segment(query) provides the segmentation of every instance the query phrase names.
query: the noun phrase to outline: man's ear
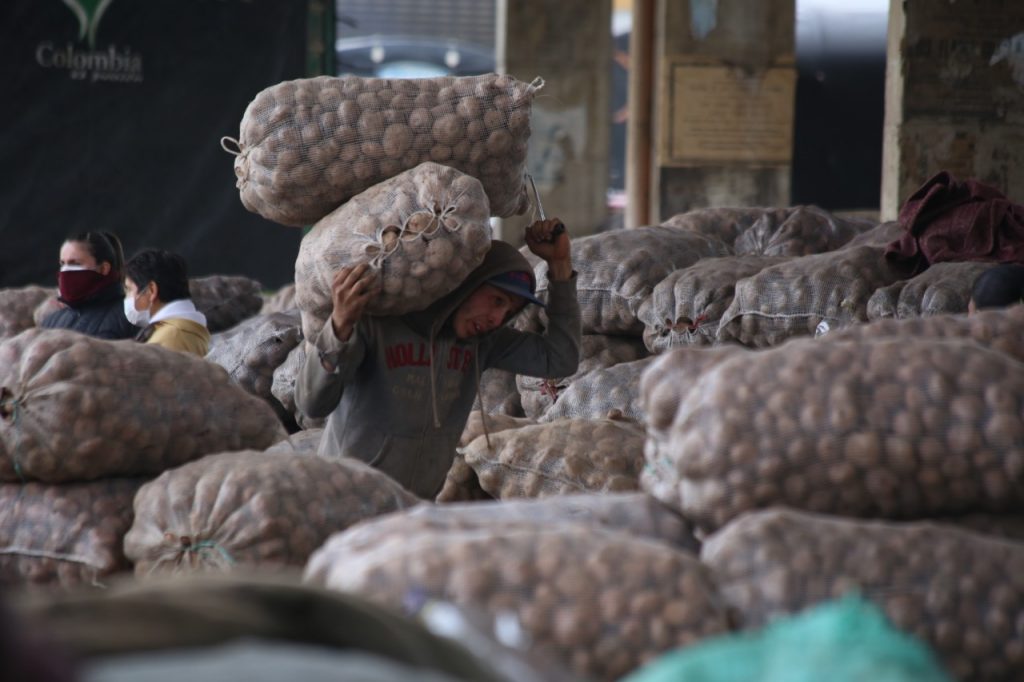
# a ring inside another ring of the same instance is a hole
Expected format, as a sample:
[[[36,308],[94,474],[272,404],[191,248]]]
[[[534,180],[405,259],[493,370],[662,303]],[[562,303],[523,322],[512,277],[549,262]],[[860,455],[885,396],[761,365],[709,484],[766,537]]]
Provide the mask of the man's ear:
[[[106,261],[100,263],[98,271],[101,275],[106,276],[111,272],[112,267],[110,263]]]
[[[155,280],[151,280],[147,286],[147,289],[151,295],[154,301],[159,299],[159,288],[157,283]]]

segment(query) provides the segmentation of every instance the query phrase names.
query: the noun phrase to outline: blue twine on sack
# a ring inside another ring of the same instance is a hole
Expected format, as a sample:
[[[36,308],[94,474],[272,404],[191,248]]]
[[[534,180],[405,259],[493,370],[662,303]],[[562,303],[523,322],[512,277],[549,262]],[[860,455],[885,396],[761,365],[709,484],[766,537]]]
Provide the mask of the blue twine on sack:
[[[193,551],[202,554],[211,550],[216,550],[223,559],[227,562],[229,566],[234,566],[236,563],[232,556],[218,543],[211,541],[203,541],[193,545],[189,545],[184,548],[187,553]]]

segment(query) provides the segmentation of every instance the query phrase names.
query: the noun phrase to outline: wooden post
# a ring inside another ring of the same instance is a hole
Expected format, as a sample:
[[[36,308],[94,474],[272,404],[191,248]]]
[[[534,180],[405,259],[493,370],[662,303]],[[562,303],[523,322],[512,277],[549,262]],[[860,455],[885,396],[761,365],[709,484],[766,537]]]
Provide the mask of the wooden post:
[[[652,143],[652,127],[653,71],[655,0],[633,0],[632,17],[632,30],[630,38],[628,109],[626,155],[626,192],[625,227],[632,228],[649,224],[651,199]]]

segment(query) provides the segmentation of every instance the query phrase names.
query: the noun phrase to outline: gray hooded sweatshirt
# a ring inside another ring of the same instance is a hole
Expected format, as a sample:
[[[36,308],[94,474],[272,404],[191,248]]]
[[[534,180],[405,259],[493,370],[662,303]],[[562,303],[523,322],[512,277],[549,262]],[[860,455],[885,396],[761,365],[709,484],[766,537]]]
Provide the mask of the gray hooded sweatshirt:
[[[569,280],[549,282],[547,312],[549,323],[545,334],[525,333],[504,326],[479,337],[457,340],[449,321],[458,307],[487,279],[508,271],[533,271],[525,257],[508,243],[494,241],[483,263],[455,291],[421,312],[385,317],[363,316],[347,342],[339,341],[329,320],[313,343],[320,352],[310,352],[296,382],[295,401],[303,413],[312,418],[329,417],[319,448],[321,456],[353,456],[383,471],[421,497],[432,499],[440,491],[455,454],[455,449],[478,392],[480,372],[492,367],[530,376],[549,378],[569,376],[577,372],[581,340],[581,315],[576,293],[576,273]]]

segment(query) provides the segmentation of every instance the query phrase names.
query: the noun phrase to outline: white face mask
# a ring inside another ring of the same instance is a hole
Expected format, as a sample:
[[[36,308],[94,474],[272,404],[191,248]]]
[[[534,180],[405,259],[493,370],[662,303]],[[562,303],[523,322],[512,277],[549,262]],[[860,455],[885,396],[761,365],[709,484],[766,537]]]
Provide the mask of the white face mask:
[[[134,297],[129,295],[124,298],[124,312],[125,316],[130,323],[139,327],[144,327],[148,325],[150,320],[150,314],[149,310],[138,311],[135,306]]]

